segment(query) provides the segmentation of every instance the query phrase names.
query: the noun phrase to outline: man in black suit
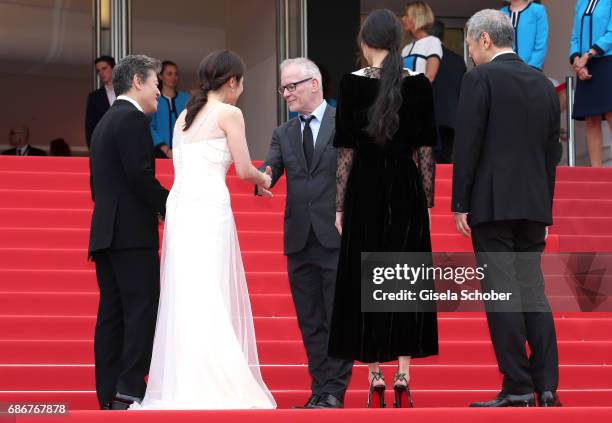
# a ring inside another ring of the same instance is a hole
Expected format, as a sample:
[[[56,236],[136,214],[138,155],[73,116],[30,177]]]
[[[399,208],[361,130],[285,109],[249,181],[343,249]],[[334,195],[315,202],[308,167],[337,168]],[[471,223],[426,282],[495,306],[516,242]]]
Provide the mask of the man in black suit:
[[[516,299],[508,308],[500,303],[486,303],[489,329],[499,367],[504,376],[502,389],[495,400],[471,404],[476,407],[534,406],[536,391],[540,406],[561,406],[556,394],[558,383],[558,356],[554,322],[544,290],[544,281],[540,265],[541,254],[545,248],[546,226],[552,224],[552,209],[556,168],[560,156],[559,133],[560,129],[559,100],[551,83],[543,74],[527,65],[512,51],[514,30],[508,18],[497,10],[484,10],[474,15],[468,22],[467,40],[471,56],[477,66],[464,76],[459,101],[455,147],[452,206],[458,231],[467,236],[471,233],[473,245],[480,266],[488,266],[482,285],[484,292],[501,287]],[[527,357],[525,341],[529,343],[531,355]]]
[[[308,359],[309,372],[312,378],[311,395],[303,408],[343,408],[344,395],[351,375],[352,362],[329,357],[327,353],[330,323],[335,290],[336,274],[341,236],[335,228],[336,166],[336,151],[332,144],[335,128],[335,109],[329,106],[323,98],[320,71],[314,63],[304,58],[288,59],[281,64],[281,86],[278,91],[285,99],[290,110],[298,113],[298,117],[292,119],[274,130],[271,145],[263,167],[269,166],[272,170],[272,187],[286,171],[287,191],[284,225],[284,252],[287,257],[289,281],[299,324]],[[269,191],[259,188],[259,195],[272,196]]]
[[[115,61],[113,57],[109,56],[101,56],[95,60],[94,64],[97,73],[103,85],[98,89],[89,93],[87,100],[85,118],[85,133],[87,146],[90,147],[92,134],[96,126],[102,117],[109,109],[115,100],[116,96],[112,80],[112,73],[115,66]]]
[[[9,131],[9,144],[14,147],[1,153],[4,155],[29,156],[45,156],[47,155],[45,151],[31,146],[29,142],[30,131],[28,126],[24,124],[13,126]]]
[[[443,56],[435,79],[432,84],[436,120],[438,127],[438,131],[441,145],[436,148],[436,159],[437,163],[452,163],[452,154],[455,131],[456,112],[460,91],[462,78],[466,71],[466,66],[463,58],[442,44]],[[436,20],[428,32],[432,35],[442,40],[444,36],[445,27],[443,22]]]
[[[100,295],[95,337],[96,388],[101,409],[126,409],[132,402],[141,400],[145,392],[145,377],[149,370],[159,297],[158,218],[165,215],[165,205],[168,192],[155,178],[154,150],[146,113],[155,112],[159,93],[157,86],[158,61],[144,56],[126,56],[113,70],[113,84],[118,95],[117,100],[101,120],[93,133],[90,158],[90,176],[92,198],[95,202],[92,219],[89,244],[89,255],[95,262]]]

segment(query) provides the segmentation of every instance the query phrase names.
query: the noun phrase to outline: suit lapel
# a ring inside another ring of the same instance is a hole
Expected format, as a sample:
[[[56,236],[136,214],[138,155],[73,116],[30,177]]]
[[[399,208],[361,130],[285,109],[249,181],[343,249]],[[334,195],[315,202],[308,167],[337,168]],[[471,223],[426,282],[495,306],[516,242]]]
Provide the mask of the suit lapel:
[[[301,126],[298,118],[293,120],[288,131],[291,145],[298,160],[303,169],[308,173],[308,170],[302,144]]]
[[[323,152],[329,143],[335,126],[334,118],[335,120],[335,109],[328,105],[326,108],[317,137],[315,144],[315,149],[312,162],[311,171],[315,169],[319,162],[322,156]]]

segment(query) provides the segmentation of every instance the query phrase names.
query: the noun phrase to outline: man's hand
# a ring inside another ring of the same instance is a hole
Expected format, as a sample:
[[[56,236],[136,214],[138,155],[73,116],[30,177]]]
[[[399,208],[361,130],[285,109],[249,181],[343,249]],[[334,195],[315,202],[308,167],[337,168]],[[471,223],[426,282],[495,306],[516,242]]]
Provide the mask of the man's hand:
[[[338,231],[339,234],[342,235],[343,215],[343,212],[339,211],[336,212],[335,226]]]
[[[258,185],[257,188],[257,195],[262,197],[271,198],[273,197],[273,193],[270,191]]]
[[[456,227],[459,233],[467,237],[471,235],[471,230],[468,224],[468,213],[454,213],[454,215]]]

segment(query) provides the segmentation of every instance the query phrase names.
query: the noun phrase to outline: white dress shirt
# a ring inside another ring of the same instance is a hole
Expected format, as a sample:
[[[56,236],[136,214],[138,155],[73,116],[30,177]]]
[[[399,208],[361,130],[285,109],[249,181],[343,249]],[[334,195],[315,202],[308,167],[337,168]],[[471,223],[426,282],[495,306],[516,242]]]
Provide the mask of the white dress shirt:
[[[105,87],[107,98],[109,102],[109,105],[112,106],[112,105],[116,99],[116,95],[115,94],[114,89],[111,85],[110,87],[105,85]]]
[[[124,95],[121,95],[117,97],[117,100],[123,100],[127,101],[131,103],[140,111],[144,113],[142,108],[137,101],[128,96]]]
[[[318,133],[320,128],[323,116],[325,112],[328,103],[324,100],[313,112],[310,116],[315,116],[310,122],[310,126],[313,136],[314,143],[316,147]],[[300,118],[301,129],[302,133],[305,125],[305,123]],[[302,116],[307,116],[305,115],[299,115]]]
[[[498,53],[493,56],[490,61],[492,61],[499,56],[506,54],[515,53],[513,50],[506,50]]]

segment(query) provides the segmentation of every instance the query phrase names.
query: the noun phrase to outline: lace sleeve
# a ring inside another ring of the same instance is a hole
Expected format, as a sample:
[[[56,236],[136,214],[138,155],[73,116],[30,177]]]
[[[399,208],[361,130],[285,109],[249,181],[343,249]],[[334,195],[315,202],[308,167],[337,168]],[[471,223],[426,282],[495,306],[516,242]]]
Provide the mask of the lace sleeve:
[[[419,173],[420,173],[427,200],[428,209],[434,207],[434,198],[435,176],[435,161],[432,147],[428,146],[422,146],[417,149],[417,156]]]
[[[340,212],[344,210],[344,197],[347,183],[353,160],[354,150],[349,148],[338,148],[337,157],[336,184],[336,211]]]

